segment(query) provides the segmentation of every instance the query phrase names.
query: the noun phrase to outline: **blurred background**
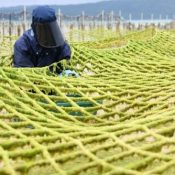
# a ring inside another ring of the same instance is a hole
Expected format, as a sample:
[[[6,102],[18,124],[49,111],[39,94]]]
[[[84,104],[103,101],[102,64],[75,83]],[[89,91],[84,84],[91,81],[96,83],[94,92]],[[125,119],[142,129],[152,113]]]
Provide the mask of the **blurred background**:
[[[100,29],[107,30],[117,31],[122,35],[129,31],[139,30],[143,30],[150,27],[157,28],[161,30],[168,29],[175,29],[175,4],[174,0],[110,0],[106,1],[100,0],[66,0],[62,1],[56,0],[27,0],[23,1],[19,0],[7,0],[0,2],[0,35],[9,35],[20,36],[26,30],[30,28],[32,16],[32,11],[36,6],[41,5],[49,5],[54,8],[57,14],[59,24],[64,34],[70,39],[70,31],[88,31]]]

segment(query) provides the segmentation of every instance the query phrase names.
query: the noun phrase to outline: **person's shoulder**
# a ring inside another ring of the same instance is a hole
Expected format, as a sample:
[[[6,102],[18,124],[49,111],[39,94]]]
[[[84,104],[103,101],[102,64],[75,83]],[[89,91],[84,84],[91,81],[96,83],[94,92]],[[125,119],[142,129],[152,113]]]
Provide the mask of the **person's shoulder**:
[[[14,46],[15,48],[19,48],[23,50],[28,49],[29,45],[29,43],[31,43],[34,37],[33,31],[30,29],[26,31],[25,31],[21,37],[16,41]]]
[[[28,46],[27,48],[27,43],[24,37],[22,36],[15,42],[14,47],[16,50],[27,50]]]
[[[30,30],[26,30],[23,35],[22,37],[32,39],[34,38],[34,33],[32,29],[28,29]]]

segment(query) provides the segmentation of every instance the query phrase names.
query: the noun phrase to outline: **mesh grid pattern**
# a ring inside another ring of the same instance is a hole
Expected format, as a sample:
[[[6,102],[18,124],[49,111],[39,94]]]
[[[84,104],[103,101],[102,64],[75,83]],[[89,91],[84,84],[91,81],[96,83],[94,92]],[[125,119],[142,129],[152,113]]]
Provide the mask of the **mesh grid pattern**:
[[[72,44],[73,54],[72,61],[68,68],[73,68],[81,74],[81,78],[61,78],[49,74],[48,68],[37,69],[17,69],[7,68],[11,61],[4,62],[4,57],[1,56],[1,63],[7,63],[0,71],[0,174],[5,175],[20,175],[27,174],[32,175],[39,174],[44,175],[49,174],[54,175],[58,174],[63,175],[123,175],[154,175],[158,174],[167,175],[175,175],[175,112],[174,108],[175,102],[175,47],[175,34],[166,32],[157,32],[154,37],[146,41],[140,41],[136,38],[145,38],[146,32],[132,35],[133,39],[127,45],[120,48],[112,47],[108,45],[109,41],[104,41],[104,46],[99,48],[99,42],[90,42],[76,43]],[[5,58],[9,58],[7,51]]]

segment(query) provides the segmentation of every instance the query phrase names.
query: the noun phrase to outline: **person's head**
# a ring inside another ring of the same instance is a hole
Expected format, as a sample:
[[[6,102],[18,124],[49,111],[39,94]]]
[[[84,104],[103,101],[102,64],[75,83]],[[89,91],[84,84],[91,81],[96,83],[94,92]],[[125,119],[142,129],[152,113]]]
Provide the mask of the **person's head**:
[[[55,12],[56,11],[48,6],[39,6],[33,10],[32,17],[32,25],[31,25],[35,36],[39,44],[43,47],[47,48],[51,48],[58,47],[63,45],[65,41],[59,26],[57,22],[57,18]]]

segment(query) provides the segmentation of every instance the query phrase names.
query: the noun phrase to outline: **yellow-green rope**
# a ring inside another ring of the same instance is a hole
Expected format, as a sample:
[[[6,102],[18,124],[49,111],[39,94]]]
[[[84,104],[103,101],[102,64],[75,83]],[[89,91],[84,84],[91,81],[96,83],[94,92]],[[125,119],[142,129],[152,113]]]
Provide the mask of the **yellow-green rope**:
[[[1,43],[0,60],[0,175],[54,175],[58,174],[63,175],[163,175],[171,175],[175,174],[175,82],[175,32],[172,31],[156,32],[151,29],[146,31],[130,33],[123,37],[115,35],[114,38],[105,39],[101,39],[96,35],[95,41],[72,42],[73,57],[70,65],[65,65],[65,67],[77,71],[81,76],[78,78],[61,78],[48,72],[49,68],[21,69],[17,69],[11,68],[12,58],[11,47],[15,39],[9,40],[9,37],[4,37]]]

